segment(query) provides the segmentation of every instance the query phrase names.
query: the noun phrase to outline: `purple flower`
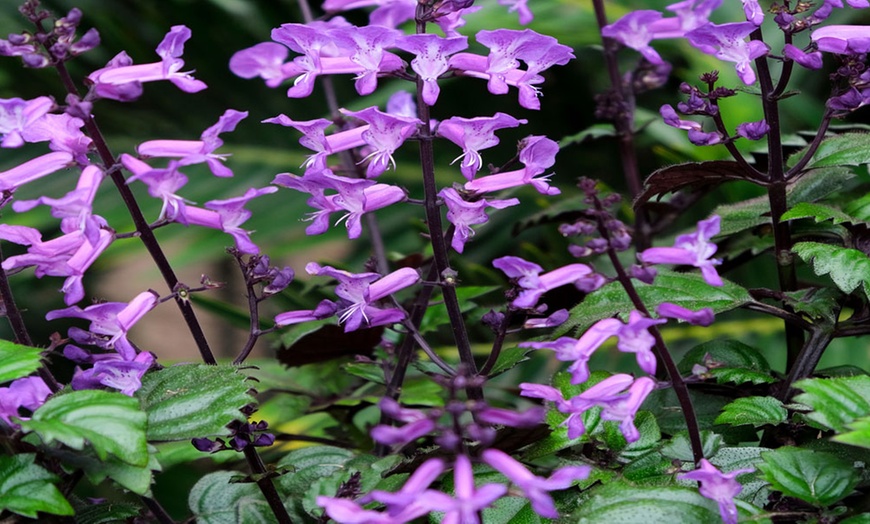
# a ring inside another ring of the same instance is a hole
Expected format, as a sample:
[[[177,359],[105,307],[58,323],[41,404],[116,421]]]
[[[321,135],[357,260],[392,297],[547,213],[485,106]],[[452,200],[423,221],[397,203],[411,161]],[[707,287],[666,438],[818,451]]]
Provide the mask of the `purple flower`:
[[[137,354],[136,350],[127,339],[127,335],[132,326],[137,322],[157,304],[158,295],[151,291],[146,291],[141,293],[128,303],[112,302],[93,305],[82,309],[77,306],[52,311],[46,314],[46,320],[53,320],[59,318],[79,318],[91,321],[88,329],[91,334],[96,335],[100,341],[99,346],[108,349],[114,349],[124,360],[131,361],[135,360]],[[73,327],[70,331],[70,337],[78,341],[86,335]],[[88,342],[95,340],[91,337]]]
[[[250,231],[243,230],[240,226],[249,219],[252,213],[243,207],[252,199],[267,194],[273,193],[279,189],[273,186],[269,186],[260,189],[250,188],[242,196],[223,200],[216,200],[210,201],[205,204],[206,209],[190,206],[185,206],[184,219],[187,225],[197,225],[220,230],[231,235],[234,239],[237,248],[241,253],[250,254],[257,254],[260,250],[251,240],[249,236]],[[180,221],[178,216],[175,221]]]
[[[220,177],[231,177],[234,173],[222,163],[228,154],[217,154],[213,152],[223,145],[223,141],[218,138],[219,134],[233,131],[238,123],[249,115],[248,113],[229,109],[219,118],[217,123],[204,131],[201,136],[201,140],[156,140],[144,142],[138,146],[137,151],[141,157],[154,157],[179,158],[179,165],[183,166],[206,162],[214,175]]]
[[[451,245],[458,253],[462,253],[466,242],[474,235],[474,231],[470,226],[476,224],[482,224],[488,222],[488,216],[485,211],[486,206],[500,209],[519,204],[519,200],[515,198],[503,200],[491,200],[481,199],[470,201],[464,200],[454,188],[444,188],[439,194],[447,207],[447,218],[455,227]]]
[[[707,24],[693,30],[685,35],[691,44],[703,52],[714,56],[722,60],[736,63],[736,72],[745,85],[755,84],[756,76],[751,64],[752,61],[766,54],[769,50],[768,46],[762,42],[754,40],[746,43],[745,38],[757,28],[753,22],[742,22],[717,25]]]
[[[175,193],[187,183],[188,178],[177,169],[180,167],[178,161],[170,161],[166,168],[156,169],[128,154],[122,154],[120,159],[123,166],[134,175],[127,179],[128,184],[135,181],[141,181],[147,186],[149,194],[153,197],[163,199],[163,205],[157,220],[170,220],[178,222],[184,225],[188,225],[185,212],[187,203],[191,203]]]
[[[759,4],[758,0],[742,0],[744,12],[747,20],[757,26],[762,25],[765,16],[763,10]]]
[[[193,93],[206,89],[206,84],[193,78],[190,73],[180,71],[184,64],[182,57],[185,42],[191,37],[191,30],[183,25],[173,26],[156,49],[157,53],[161,58],[161,62],[138,65],[112,66],[93,72],[88,78],[97,85],[117,86],[132,83],[140,83],[163,80],[169,80],[184,92]]]
[[[516,284],[521,288],[520,295],[510,304],[515,308],[533,308],[543,294],[550,290],[576,281],[593,273],[593,269],[584,264],[571,264],[543,274],[543,268],[537,264],[512,256],[506,256],[493,260],[493,266],[501,270],[511,279],[516,279]]]
[[[392,324],[401,321],[405,316],[404,311],[396,308],[378,308],[374,304],[392,294],[419,281],[420,277],[416,270],[409,268],[402,268],[384,276],[374,273],[366,273],[354,274],[327,266],[321,266],[315,263],[309,263],[305,268],[310,275],[329,276],[339,281],[335,291],[340,300],[337,305],[338,322],[345,324],[345,333],[361,328],[364,322],[367,327]]]
[[[437,492],[429,492],[428,497],[433,510],[445,512],[441,524],[480,524],[478,513],[506,494],[508,488],[504,485],[492,483],[476,488],[470,460],[466,455],[457,455],[454,467],[454,498]]]
[[[65,152],[72,154],[76,162],[84,167],[91,163],[87,156],[91,149],[92,140],[80,130],[84,125],[83,119],[64,114],[47,114],[29,126],[22,135],[27,142],[38,142],[49,141],[49,147],[52,151]]]
[[[523,412],[491,407],[487,407],[476,413],[477,420],[490,424],[514,427],[532,427],[543,422],[545,415],[545,410],[539,407],[533,407]]]
[[[723,282],[713,266],[721,264],[721,260],[709,258],[717,251],[717,246],[709,240],[720,231],[720,217],[715,215],[698,223],[697,233],[678,236],[673,247],[648,248],[637,256],[645,264],[663,263],[668,264],[685,264],[700,268],[705,281],[709,284],[715,286],[722,286]]]
[[[111,84],[98,83],[96,79],[103,73],[113,69],[121,68],[131,66],[133,62],[126,52],[122,51],[110,60],[105,67],[93,72],[86,78],[85,83],[93,85],[93,90],[99,97],[121,101],[130,101],[138,99],[143,94],[143,88],[141,82],[135,81],[115,85]]]
[[[362,131],[361,138],[374,150],[362,161],[369,161],[366,172],[366,178],[374,178],[385,172],[391,165],[395,170],[395,162],[392,155],[402,144],[409,137],[415,132],[421,121],[415,118],[393,115],[382,112],[375,107],[370,107],[357,112],[342,110],[342,113],[359,119],[369,124],[368,128]]]
[[[12,421],[12,417],[26,421],[30,418],[19,414],[20,407],[33,412],[45,402],[51,391],[41,377],[34,376],[17,379],[8,386],[0,388],[0,419],[10,426],[17,428],[18,424]]]
[[[436,79],[449,70],[448,57],[468,47],[467,37],[457,37],[443,38],[433,33],[407,35],[397,40],[396,46],[417,56],[411,61],[411,67],[423,80],[424,84],[422,97],[425,104],[431,106],[436,103],[440,90]]]
[[[656,313],[661,317],[673,318],[687,322],[694,325],[708,326],[712,324],[714,320],[714,311],[710,308],[704,308],[697,311],[693,311],[675,304],[665,302],[660,304],[656,309]]]
[[[421,410],[403,408],[397,401],[385,396],[379,403],[382,413],[397,421],[404,422],[404,426],[396,427],[380,424],[373,427],[370,432],[372,438],[376,441],[386,445],[401,444],[408,444],[429,433],[436,428],[434,420]]]
[[[7,148],[14,148],[21,147],[26,141],[21,135],[31,126],[45,115],[54,105],[54,101],[49,97],[45,96],[26,101],[20,98],[0,99],[0,134],[3,138],[0,147]]]
[[[92,214],[92,204],[104,174],[100,168],[94,165],[89,165],[83,169],[76,187],[59,200],[44,196],[34,200],[22,200],[13,202],[12,207],[17,213],[25,212],[39,205],[46,205],[52,207],[51,215],[61,219],[61,230],[65,233],[71,233],[75,231],[82,231],[90,244],[95,245],[99,243],[101,226],[106,223],[103,219]]]
[[[426,489],[441,475],[445,468],[443,460],[436,458],[427,460],[414,471],[399,491],[395,492],[390,492],[379,490],[375,490],[363,498],[363,502],[373,500],[383,503],[387,506],[388,515],[397,519],[402,516],[401,522],[424,515],[430,511],[427,502],[428,495],[434,491]],[[412,513],[416,517],[409,517]]]
[[[566,466],[558,469],[548,478],[536,476],[520,463],[505,453],[496,449],[488,449],[482,453],[483,460],[506,477],[523,492],[525,496],[531,503],[532,509],[542,517],[554,519],[559,517],[552,499],[547,492],[557,490],[567,489],[576,480],[581,480],[587,478],[592,468],[588,466]]]
[[[508,12],[518,12],[518,20],[521,25],[527,25],[532,22],[534,18],[533,14],[527,5],[527,0],[498,0],[498,4],[500,5],[509,7]]]
[[[141,386],[141,379],[155,361],[154,355],[149,352],[140,352],[133,360],[128,360],[117,354],[98,355],[93,357],[94,365],[91,369],[83,370],[77,368],[72,380],[71,386],[73,390],[90,389],[98,389],[102,387],[107,387],[115,389],[128,396],[132,396]],[[65,347],[64,355],[68,353]]]
[[[567,309],[559,309],[547,317],[543,318],[531,318],[526,320],[523,325],[524,329],[546,328],[559,326],[565,322],[569,317],[569,313]]]
[[[677,479],[686,480],[694,480],[700,483],[699,492],[704,496],[717,502],[724,524],[736,524],[738,520],[737,510],[734,499],[742,490],[742,486],[735,480],[737,476],[755,471],[753,468],[735,470],[728,473],[723,473],[705,459],[701,459],[699,469],[678,475]]]
[[[752,140],[758,140],[764,137],[769,131],[769,127],[765,120],[754,122],[750,122],[742,123],[737,126],[736,133],[740,136]]]
[[[665,63],[661,57],[649,44],[655,36],[650,29],[655,23],[662,19],[662,13],[652,10],[639,10],[628,13],[615,22],[604,27],[601,31],[602,36],[613,39],[641,53],[650,63],[659,65]]]
[[[299,73],[294,63],[284,64],[288,54],[288,50],[285,46],[271,42],[265,42],[237,52],[230,58],[229,67],[234,74],[243,78],[249,78],[260,77],[264,79],[267,86],[275,88],[285,80]]]
[[[820,51],[816,51],[808,53],[790,44],[786,44],[783,48],[783,54],[785,58],[793,60],[803,67],[810,69],[816,70],[821,68],[823,64],[822,55]]]
[[[28,183],[46,176],[66,167],[73,163],[73,157],[70,153],[64,152],[53,152],[38,157],[23,163],[6,171],[0,172],[0,191],[14,191],[19,187]]]
[[[464,184],[465,190],[481,193],[487,193],[531,184],[539,193],[552,196],[560,193],[559,189],[549,185],[549,179],[552,174],[541,177],[536,176],[543,173],[555,163],[555,156],[559,150],[558,144],[554,141],[542,136],[529,136],[521,141],[520,146],[519,160],[525,167],[519,170],[498,173],[478,178]]]
[[[840,54],[862,54],[870,52],[870,35],[868,35],[867,26],[849,25],[829,25],[814,30],[811,34],[811,39],[816,45],[819,51]]]
[[[460,166],[462,173],[469,181],[473,180],[475,175],[483,166],[483,161],[479,151],[497,145],[500,141],[495,135],[495,130],[515,127],[528,122],[524,119],[517,119],[504,113],[497,113],[491,117],[479,117],[470,119],[459,117],[452,117],[439,123],[437,134],[449,140],[463,149],[463,154],[452,162],[462,159]]]
[[[322,300],[314,310],[301,310],[285,312],[277,315],[275,321],[277,326],[282,326],[318,320],[322,320],[334,316],[338,308],[336,304],[329,300]]]

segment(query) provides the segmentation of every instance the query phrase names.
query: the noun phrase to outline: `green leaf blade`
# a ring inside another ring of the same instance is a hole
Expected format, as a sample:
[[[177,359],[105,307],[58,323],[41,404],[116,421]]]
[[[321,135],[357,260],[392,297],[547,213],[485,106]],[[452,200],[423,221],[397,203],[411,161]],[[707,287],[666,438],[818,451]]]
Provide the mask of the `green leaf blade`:
[[[829,275],[838,288],[846,293],[852,293],[859,285],[863,287],[865,293],[870,299],[870,258],[859,250],[815,242],[801,242],[793,245],[793,251],[805,262],[812,265],[815,274],[820,276]]]
[[[5,340],[0,340],[0,384],[30,375],[39,368],[42,362],[42,354],[44,349],[37,348],[21,345]]]
[[[20,454],[13,456],[0,456],[0,510],[6,510],[30,518],[36,518],[38,512],[42,512],[57,515],[70,516],[74,514],[74,510],[55,485],[58,480],[56,476],[39,466],[35,464],[36,454]]]
[[[745,397],[739,398],[725,406],[722,413],[715,420],[715,424],[727,424],[736,426],[743,425],[751,425],[755,427],[766,425],[777,425],[787,420],[787,411],[779,400],[771,397]]]
[[[763,463],[759,464],[759,470],[763,472],[766,479],[776,490],[818,506],[827,506],[836,502],[848,495],[857,484],[859,479],[852,466],[833,454],[789,447],[785,447],[762,453]]]

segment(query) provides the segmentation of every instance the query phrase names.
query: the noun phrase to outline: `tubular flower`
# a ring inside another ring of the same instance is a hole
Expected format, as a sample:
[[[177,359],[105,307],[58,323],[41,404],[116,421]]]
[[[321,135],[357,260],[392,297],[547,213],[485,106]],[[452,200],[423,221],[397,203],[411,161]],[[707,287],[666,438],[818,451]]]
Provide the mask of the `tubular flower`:
[[[735,480],[737,476],[755,471],[753,468],[736,470],[728,473],[723,473],[705,459],[701,459],[699,469],[678,475],[677,479],[698,481],[700,485],[699,492],[704,496],[718,502],[720,513],[724,524],[736,524],[738,520],[737,509],[733,499],[742,491],[742,486]]]
[[[717,246],[709,240],[720,231],[720,216],[714,215],[708,219],[698,222],[698,228],[695,234],[687,234],[678,236],[673,247],[648,248],[637,256],[645,264],[663,263],[668,264],[684,264],[691,265],[700,269],[705,280],[708,284],[715,286],[722,286],[723,282],[713,266],[721,264],[721,260],[709,258],[716,252]]]
[[[510,304],[515,308],[533,308],[544,293],[550,290],[567,284],[574,283],[593,273],[592,268],[584,264],[571,264],[543,274],[543,268],[537,264],[512,256],[506,256],[493,260],[493,266],[501,270],[511,279],[516,279],[516,283],[521,289],[519,296]]]

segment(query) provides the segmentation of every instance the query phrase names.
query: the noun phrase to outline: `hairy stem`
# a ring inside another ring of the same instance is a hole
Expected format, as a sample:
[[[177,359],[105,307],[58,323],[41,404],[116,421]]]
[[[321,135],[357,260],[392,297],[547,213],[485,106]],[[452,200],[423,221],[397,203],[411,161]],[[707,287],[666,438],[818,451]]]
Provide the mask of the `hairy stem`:
[[[292,520],[283,504],[281,497],[271,480],[268,476],[268,472],[262,460],[256,450],[252,443],[244,447],[244,455],[256,479],[256,483],[266,499],[266,500],[277,520],[281,524],[292,524]]]

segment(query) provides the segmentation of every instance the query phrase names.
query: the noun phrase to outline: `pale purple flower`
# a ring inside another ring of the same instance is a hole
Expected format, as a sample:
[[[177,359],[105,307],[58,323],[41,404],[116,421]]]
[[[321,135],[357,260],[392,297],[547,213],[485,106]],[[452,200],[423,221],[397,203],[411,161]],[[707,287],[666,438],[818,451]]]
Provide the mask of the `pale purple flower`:
[[[754,84],[757,78],[750,62],[766,54],[770,50],[765,43],[755,40],[746,43],[745,38],[757,29],[753,22],[741,22],[716,25],[710,23],[695,29],[685,35],[691,44],[703,52],[714,56],[725,61],[734,62],[738,76],[744,84],[749,85]]]
[[[410,443],[432,432],[436,426],[435,421],[424,412],[420,410],[404,408],[397,401],[385,396],[379,403],[382,413],[397,421],[406,423],[397,427],[389,425],[380,424],[373,427],[370,432],[372,439],[380,443],[389,445]]]
[[[264,42],[237,52],[231,58],[229,64],[230,70],[239,77],[246,78],[260,77],[264,79],[267,86],[274,88],[281,84],[285,79],[293,77],[300,72],[293,62],[284,64],[289,54],[287,47],[273,42]]]
[[[409,91],[400,90],[392,94],[388,100],[386,106],[386,112],[393,115],[414,118],[417,114],[417,108],[414,96]]]
[[[867,26],[851,25],[827,25],[814,30],[810,35],[812,40],[816,45],[819,51],[840,54],[862,54],[870,52],[870,36],[868,32]]]
[[[467,6],[460,9],[453,10],[446,14],[436,18],[435,22],[444,33],[446,37],[451,37],[462,36],[458,30],[466,25],[465,15],[476,12],[482,9],[482,6]]]
[[[429,492],[428,497],[433,510],[445,512],[441,524],[480,524],[479,512],[503,496],[507,493],[507,487],[503,485],[492,483],[476,488],[470,460],[466,455],[457,455],[454,467],[454,498],[437,492]]]
[[[539,477],[530,472],[525,466],[507,454],[497,449],[488,449],[482,453],[483,460],[506,477],[523,492],[525,496],[530,502],[533,510],[542,517],[554,519],[559,517],[554,502],[547,492],[569,488],[575,480],[587,479],[592,468],[588,466],[566,466],[558,469],[548,478]]]
[[[783,54],[785,58],[790,59],[794,61],[803,67],[810,69],[816,70],[821,68],[823,64],[822,55],[820,51],[806,52],[790,44],[786,44],[783,48]]]
[[[709,17],[713,11],[719,8],[724,0],[685,0],[669,5],[665,9],[675,13],[678,23],[678,29],[671,33],[667,32],[661,23],[672,20],[669,18],[653,24],[656,38],[678,38],[683,37],[685,33],[703,25],[709,22]]]
[[[716,251],[718,247],[709,240],[720,231],[720,216],[714,215],[708,219],[698,222],[698,228],[695,234],[686,234],[678,236],[673,247],[657,247],[647,249],[637,256],[644,264],[684,264],[691,265],[700,269],[705,280],[708,284],[715,286],[722,286],[723,282],[713,266],[721,264],[721,260],[711,258]]]
[[[757,26],[759,26],[763,24],[765,14],[758,1],[759,0],[742,0],[744,12],[747,20]]]
[[[370,107],[359,111],[340,110],[344,114],[357,118],[370,125],[362,132],[361,137],[373,150],[363,161],[368,161],[366,172],[366,178],[375,178],[392,166],[395,170],[395,161],[391,155],[414,133],[421,122],[419,119],[388,114],[381,111],[375,107]]]
[[[61,230],[65,233],[71,233],[78,230],[83,232],[88,242],[95,244],[99,242],[100,228],[106,223],[103,219],[92,215],[92,205],[100,184],[104,177],[103,171],[95,165],[89,165],[83,169],[76,187],[59,200],[44,196],[34,200],[22,200],[13,202],[12,207],[17,213],[25,212],[39,205],[46,205],[52,207],[51,215],[61,219]]]
[[[128,331],[157,304],[158,295],[151,291],[146,291],[141,293],[128,303],[118,302],[109,302],[89,306],[84,309],[75,306],[64,309],[51,311],[46,315],[46,320],[53,320],[59,318],[81,318],[91,322],[88,328],[90,334],[96,335],[100,346],[109,349],[114,349],[124,360],[133,361],[137,354],[136,350],[127,339]],[[94,342],[94,337],[86,338],[84,333],[78,334],[71,329],[70,334],[71,338],[78,341],[83,340]]]
[[[368,327],[392,324],[400,321],[406,316],[403,310],[395,308],[380,308],[374,305],[379,301],[398,291],[419,282],[420,277],[416,270],[405,267],[383,276],[376,273],[366,273],[354,274],[327,266],[321,266],[315,263],[309,263],[305,268],[310,275],[329,276],[339,281],[334,292],[340,299],[336,305],[340,323],[344,324],[345,332],[355,331],[364,325]]]
[[[652,10],[636,10],[628,13],[615,22],[604,27],[601,31],[602,36],[613,39],[639,52],[652,64],[661,64],[665,62],[661,57],[649,44],[656,35],[649,29],[662,18],[662,13]]]
[[[549,272],[543,273],[543,268],[537,264],[512,256],[506,256],[493,260],[493,266],[501,270],[511,279],[516,279],[516,283],[521,289],[519,296],[510,304],[515,308],[534,308],[543,294],[550,290],[576,281],[593,273],[593,269],[585,264],[570,264]]]
[[[490,424],[521,428],[524,427],[533,427],[543,422],[547,411],[540,407],[534,407],[522,412],[488,406],[475,414],[478,421]]]
[[[753,468],[735,470],[728,473],[723,473],[705,459],[701,459],[699,468],[693,471],[680,474],[677,478],[683,480],[694,480],[700,483],[699,493],[704,496],[717,502],[719,506],[720,514],[724,524],[736,524],[739,520],[734,498],[742,491],[742,487],[736,479],[737,476],[755,471]]]
[[[524,119],[517,119],[500,111],[491,117],[482,117],[470,118],[454,117],[441,121],[438,127],[437,134],[449,140],[463,149],[463,153],[452,162],[462,159],[460,166],[462,174],[470,181],[474,179],[475,174],[484,166],[483,161],[479,151],[497,145],[499,141],[494,132],[499,129],[512,128],[528,122]]]
[[[738,125],[736,131],[737,135],[752,140],[758,140],[764,137],[769,131],[769,127],[765,120],[754,122],[746,122]]]
[[[559,309],[547,317],[541,318],[531,318],[526,320],[523,325],[523,328],[527,329],[544,328],[555,327],[564,323],[569,317],[569,313],[567,309]]]
[[[694,325],[708,326],[712,324],[714,320],[714,311],[710,308],[703,308],[697,311],[690,310],[672,303],[664,302],[659,305],[656,309],[656,313],[661,317],[673,318],[687,322]]]
[[[527,0],[498,0],[498,4],[500,5],[509,7],[508,12],[512,13],[517,11],[518,15],[518,20],[521,25],[527,25],[532,22],[534,18],[533,14],[527,5]]]
[[[120,158],[122,165],[134,175],[127,179],[128,184],[135,181],[142,181],[148,188],[149,194],[153,197],[162,199],[163,203],[158,219],[175,221],[184,225],[188,225],[186,214],[186,204],[191,203],[175,193],[187,183],[188,178],[179,171],[180,164],[176,161],[170,161],[166,168],[153,168],[147,164],[125,153]]]
[[[234,174],[222,163],[229,154],[217,154],[213,152],[223,145],[223,141],[218,137],[221,133],[232,132],[240,121],[248,116],[248,112],[244,112],[228,109],[219,119],[217,123],[203,132],[200,140],[159,140],[147,141],[137,146],[137,151],[141,157],[178,158],[181,166],[196,164],[205,162],[216,177],[230,177]]]
[[[130,361],[117,354],[96,355],[92,357],[94,364],[92,368],[85,370],[77,369],[71,382],[72,390],[91,389],[98,389],[102,387],[107,387],[118,390],[124,395],[131,396],[141,388],[141,379],[155,361],[154,355],[149,352],[141,352]],[[65,347],[64,356],[68,353]]]
[[[172,27],[155,50],[162,60],[154,63],[138,65],[130,65],[104,68],[91,74],[88,78],[95,84],[117,86],[136,82],[141,83],[153,81],[168,80],[184,92],[193,93],[206,89],[206,84],[193,78],[190,73],[180,71],[185,64],[181,58],[184,48],[184,44],[191,36],[191,30],[182,24]]]
[[[312,321],[321,320],[334,316],[338,310],[338,306],[333,302],[329,300],[322,300],[314,310],[301,310],[285,312],[277,315],[275,321],[277,326],[283,326]]]
[[[468,182],[464,186],[465,190],[481,193],[487,193],[526,185],[530,185],[541,194],[552,196],[560,193],[559,189],[549,184],[549,178],[553,175],[539,176],[555,163],[555,157],[559,150],[558,144],[554,141],[542,136],[529,136],[521,141],[520,146],[519,161],[526,166],[522,169],[498,173],[478,178]]]
[[[128,56],[126,52],[122,51],[110,60],[105,67],[91,73],[85,80],[86,84],[93,85],[92,89],[99,97],[109,99],[121,101],[130,101],[138,99],[143,94],[143,88],[141,82],[135,81],[115,85],[102,83],[98,83],[96,79],[102,74],[113,69],[127,67],[133,64],[132,58]]]
[[[257,254],[260,250],[251,240],[249,236],[250,232],[239,227],[249,219],[252,213],[243,207],[252,199],[267,194],[273,193],[279,189],[273,186],[268,186],[260,189],[250,188],[242,196],[223,200],[213,200],[205,203],[206,209],[190,206],[185,207],[184,218],[188,225],[197,225],[220,230],[231,235],[234,239],[237,248],[241,253],[250,254]],[[180,221],[177,216],[175,221]]]
[[[84,166],[90,163],[87,154],[91,151],[92,140],[80,130],[84,125],[83,119],[64,114],[47,114],[30,125],[22,134],[26,142],[38,142],[49,141],[49,148],[53,151],[71,153],[78,164]]]
[[[392,515],[377,511],[365,509],[357,503],[349,499],[323,496],[316,496],[316,504],[324,509],[325,514],[337,523],[344,524],[402,524],[414,520],[428,511],[418,514],[414,512]]]
[[[448,57],[468,47],[467,37],[459,37],[445,38],[430,33],[407,35],[396,40],[396,46],[401,49],[414,54],[415,58],[411,62],[412,69],[422,78],[424,83],[422,96],[424,103],[431,106],[436,103],[440,90],[437,80],[440,76],[448,71]]]
[[[519,200],[515,198],[500,200],[479,199],[471,201],[465,200],[454,188],[444,188],[439,194],[447,207],[447,218],[455,227],[451,242],[451,246],[459,253],[463,252],[465,243],[475,234],[470,225],[481,224],[488,222],[488,216],[484,210],[488,207],[492,207],[500,209],[520,204]]]
[[[4,421],[6,425],[17,428],[18,424],[12,421],[12,417],[22,420],[28,420],[29,418],[20,414],[19,409],[23,408],[31,412],[35,411],[45,402],[51,391],[45,383],[42,378],[35,376],[17,379],[8,386],[0,388],[0,420]]]
[[[422,463],[411,475],[400,490],[396,492],[389,492],[381,490],[374,490],[365,497],[363,501],[373,500],[386,504],[389,515],[397,518],[402,514],[406,519],[409,512],[421,516],[431,511],[426,503],[428,495],[433,491],[427,489],[441,474],[445,468],[443,460],[436,458],[431,458]]]
[[[0,191],[14,191],[19,187],[28,183],[39,179],[71,165],[74,161],[73,157],[70,153],[64,152],[51,152],[25,162],[17,166],[0,173]]]
[[[54,101],[49,97],[44,96],[26,101],[20,98],[0,99],[0,134],[3,138],[0,147],[7,148],[16,148],[21,146],[26,142],[21,134],[47,113],[54,105]]]

